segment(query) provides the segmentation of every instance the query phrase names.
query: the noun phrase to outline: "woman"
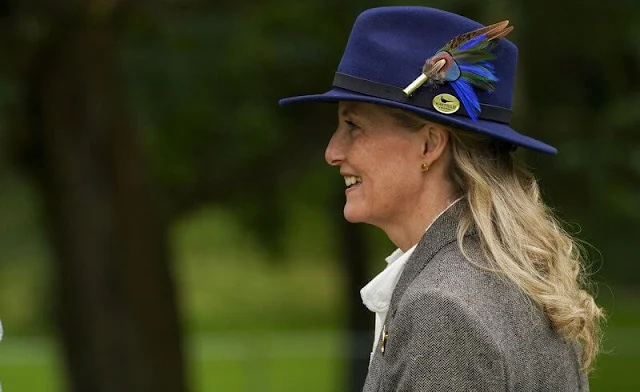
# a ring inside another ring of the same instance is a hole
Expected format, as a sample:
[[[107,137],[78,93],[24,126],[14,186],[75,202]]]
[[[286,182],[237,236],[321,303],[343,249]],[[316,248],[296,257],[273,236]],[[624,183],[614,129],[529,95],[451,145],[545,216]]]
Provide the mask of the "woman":
[[[364,391],[588,391],[587,375],[598,350],[598,324],[602,312],[582,286],[583,279],[580,250],[542,202],[535,178],[511,157],[516,146],[554,155],[556,148],[518,133],[509,126],[517,53],[516,47],[504,37],[511,31],[507,21],[486,27],[458,15],[422,7],[385,7],[365,11],[356,20],[331,89],[328,93],[283,99],[281,104],[299,101],[338,101],[338,126],[326,149],[326,161],[339,168],[347,186],[344,216],[351,222],[365,222],[380,227],[399,249],[387,259],[389,265],[361,291],[364,303],[376,314],[376,338]]]

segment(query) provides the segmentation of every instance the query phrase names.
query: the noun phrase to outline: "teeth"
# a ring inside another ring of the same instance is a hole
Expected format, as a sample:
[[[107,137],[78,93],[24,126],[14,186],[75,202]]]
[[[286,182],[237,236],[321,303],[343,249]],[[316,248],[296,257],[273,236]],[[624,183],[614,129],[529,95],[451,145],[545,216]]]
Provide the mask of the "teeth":
[[[349,187],[357,183],[361,183],[362,181],[363,180],[359,177],[355,176],[345,176],[344,178],[346,187]]]

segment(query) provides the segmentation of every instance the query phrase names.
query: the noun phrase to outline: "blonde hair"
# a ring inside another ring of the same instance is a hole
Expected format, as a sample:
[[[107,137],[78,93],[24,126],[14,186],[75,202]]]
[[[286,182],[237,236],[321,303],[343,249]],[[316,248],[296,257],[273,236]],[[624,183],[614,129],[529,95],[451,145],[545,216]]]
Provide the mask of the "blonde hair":
[[[453,130],[449,128],[451,159],[450,176],[459,191],[466,196],[468,208],[459,225],[458,238],[461,249],[464,253],[463,242],[464,234],[474,226],[480,239],[491,270],[502,275],[522,290],[546,315],[555,331],[567,341],[579,343],[582,350],[582,368],[589,372],[599,350],[600,332],[600,322],[604,314],[586,289],[588,284],[584,253],[577,241],[568,233],[543,201],[535,177],[512,157],[506,144],[474,132]],[[383,110],[393,117],[400,126],[415,130],[430,122],[415,114],[386,106]]]

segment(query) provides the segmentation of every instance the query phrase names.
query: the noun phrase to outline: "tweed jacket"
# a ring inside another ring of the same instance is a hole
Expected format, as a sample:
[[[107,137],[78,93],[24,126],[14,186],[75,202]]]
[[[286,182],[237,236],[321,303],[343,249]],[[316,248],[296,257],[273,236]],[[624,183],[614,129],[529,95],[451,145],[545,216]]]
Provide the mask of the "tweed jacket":
[[[486,263],[477,235],[471,229],[464,240],[465,251],[474,263],[466,259],[460,250],[457,239],[457,226],[460,212],[468,207],[461,201],[441,215],[424,235],[408,262],[394,290],[384,328],[370,365],[363,392],[516,391],[589,391],[588,380],[580,367],[577,347],[564,341],[551,327],[547,318],[518,288],[496,274],[477,267]]]

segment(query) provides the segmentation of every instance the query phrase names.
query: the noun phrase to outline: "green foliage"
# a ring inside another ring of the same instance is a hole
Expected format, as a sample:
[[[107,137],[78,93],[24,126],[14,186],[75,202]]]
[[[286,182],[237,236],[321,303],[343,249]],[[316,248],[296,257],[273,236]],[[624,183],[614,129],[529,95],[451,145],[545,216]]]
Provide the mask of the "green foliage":
[[[337,2],[293,2],[281,1],[222,8],[203,5],[173,12],[138,15],[129,25],[123,43],[123,62],[134,111],[148,139],[155,175],[173,194],[200,186],[211,178],[211,195],[186,208],[197,208],[201,202],[221,203],[234,212],[277,258],[281,256],[287,201],[308,195],[291,193],[291,183],[300,179],[315,165],[322,164],[321,151],[331,131],[334,115],[317,107],[277,108],[276,100],[286,96],[327,90],[355,17],[362,9],[384,4],[377,1]],[[579,222],[583,229],[579,235],[600,250],[604,263],[600,274],[629,283],[629,269],[640,273],[639,264],[622,262],[634,258],[634,239],[640,236],[638,197],[640,142],[637,125],[638,78],[634,76],[640,60],[638,46],[640,18],[628,2],[618,1],[616,7],[607,3],[590,2],[581,7],[584,16],[567,18],[567,13],[557,10],[550,14],[555,5],[549,1],[523,3],[493,2],[489,8],[476,2],[461,0],[429,4],[466,15],[488,23],[508,17],[516,28],[511,37],[521,49],[515,107],[515,128],[556,145],[561,153],[556,158],[520,153],[535,167],[550,203],[570,222]],[[307,187],[318,189],[330,180],[328,168]],[[241,185],[265,177],[259,193]],[[302,160],[293,158],[293,151],[308,151]],[[264,162],[285,162],[276,169]],[[390,4],[422,4],[418,2],[384,2]],[[585,40],[585,31],[599,31]]]
[[[178,263],[177,274],[184,309],[185,327],[190,332],[255,330],[277,330],[335,328],[343,323],[343,292],[338,289],[343,286],[338,264],[330,256],[332,247],[322,227],[313,224],[302,226],[293,222],[288,226],[301,228],[287,237],[286,259],[277,265],[265,262],[266,253],[262,250],[260,242],[246,232],[242,225],[225,210],[208,209],[199,212],[176,226],[173,234],[175,255]],[[289,219],[322,220],[318,212],[301,208],[299,213]],[[308,245],[310,238],[315,238],[313,248]]]

